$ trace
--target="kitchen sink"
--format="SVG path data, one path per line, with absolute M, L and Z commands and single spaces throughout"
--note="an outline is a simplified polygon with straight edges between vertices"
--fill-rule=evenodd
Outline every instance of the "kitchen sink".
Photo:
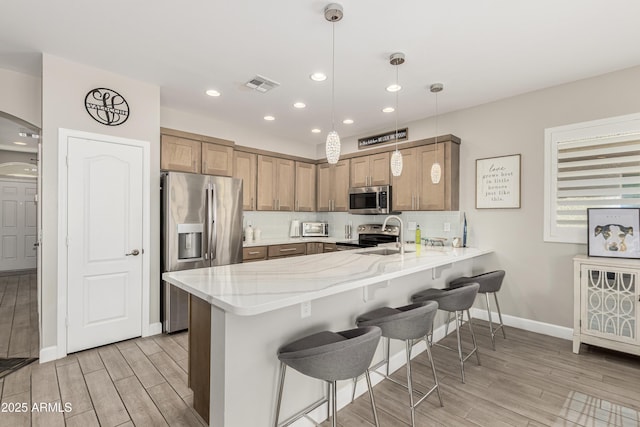
M 381 249 L 369 251 L 357 252 L 358 254 L 369 255 L 384 255 L 382 256 L 399 254 L 400 253 L 399 249 L 391 248 L 383 248 Z M 415 251 L 410 251 L 405 249 L 405 253 L 413 252 Z

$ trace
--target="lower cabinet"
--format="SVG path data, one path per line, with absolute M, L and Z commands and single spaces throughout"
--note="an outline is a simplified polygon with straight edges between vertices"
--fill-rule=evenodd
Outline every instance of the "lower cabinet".
M 193 406 L 195 410 L 207 423 L 209 422 L 210 388 L 211 312 L 211 304 L 190 294 L 189 299 L 188 326 L 189 330 L 188 339 L 188 386 L 193 392 Z M 192 373 L 198 373 L 193 376 Z
M 311 243 L 307 243 L 306 246 L 306 253 L 307 255 L 323 253 L 324 251 L 324 244 L 320 242 L 313 242 Z
M 335 252 L 337 249 L 336 244 L 334 243 L 324 243 L 323 246 L 323 251 L 324 253 L 331 252 Z
M 243 248 L 243 263 L 271 259 L 293 256 L 317 254 L 336 251 L 336 243 L 310 242 L 305 243 L 299 243 L 263 246 L 253 246 Z
M 296 243 L 292 244 L 274 245 L 268 246 L 268 258 L 272 258 L 288 256 L 305 255 L 306 253 L 306 243 Z
M 247 262 L 258 261 L 267 259 L 267 252 L 268 254 L 267 246 L 257 246 L 253 247 L 249 247 L 243 248 L 243 262 Z
M 590 257 L 583 255 L 579 255 L 574 258 L 574 318 L 573 351 L 578 354 L 581 342 L 637 355 L 640 355 L 639 323 L 640 319 L 640 260 L 630 259 Z

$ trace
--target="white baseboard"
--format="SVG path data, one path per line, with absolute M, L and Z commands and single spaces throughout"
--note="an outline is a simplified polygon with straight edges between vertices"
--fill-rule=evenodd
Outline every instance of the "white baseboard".
M 43 363 L 51 361 L 58 359 L 57 348 L 57 346 L 49 346 L 51 347 L 42 348 L 39 353 L 39 363 Z
M 505 325 L 533 332 L 568 340 L 573 340 L 573 328 L 564 327 L 537 321 L 503 314 L 502 317 Z M 486 309 L 476 308 L 471 308 L 470 312 L 474 319 L 476 318 L 487 321 L 489 320 Z M 492 312 L 492 321 L 497 323 L 499 319 L 497 312 Z
M 145 336 L 150 336 L 160 334 L 162 333 L 162 323 L 160 322 L 157 322 L 149 324 L 148 333 L 148 335 L 142 335 Z

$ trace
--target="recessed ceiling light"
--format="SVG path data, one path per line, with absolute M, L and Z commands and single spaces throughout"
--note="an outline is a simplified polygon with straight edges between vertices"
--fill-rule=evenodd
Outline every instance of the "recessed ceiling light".
M 320 81 L 324 81 L 328 78 L 327 77 L 324 73 L 318 72 L 311 74 L 310 77 L 313 81 L 322 82 Z
M 310 131 L 313 133 L 320 133 L 321 131 L 320 129 L 316 128 L 315 128 Z
M 293 104 L 294 107 L 298 109 L 301 109 L 306 107 L 306 104 L 302 102 L 297 102 Z
M 396 92 L 402 89 L 402 86 L 401 86 L 397 84 L 391 84 L 385 89 L 389 92 Z
M 206 94 L 212 97 L 219 97 L 221 95 L 219 91 L 211 89 L 206 91 Z
M 14 144 L 19 145 L 27 145 L 27 143 L 25 142 L 19 141 L 15 141 Z
M 350 119 L 345 119 L 344 121 L 343 119 L 343 124 L 353 124 L 354 122 L 354 120 Z
M 268 116 L 264 116 L 264 120 L 269 121 L 274 121 L 275 119 L 275 117 L 270 115 L 266 115 Z
M 392 107 L 386 107 L 382 109 L 382 112 L 386 113 L 390 113 L 395 111 L 396 110 Z

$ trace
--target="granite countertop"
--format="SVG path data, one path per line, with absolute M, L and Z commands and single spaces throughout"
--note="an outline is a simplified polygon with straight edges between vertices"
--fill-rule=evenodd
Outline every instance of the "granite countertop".
M 368 255 L 364 252 L 374 252 L 385 247 L 394 247 L 394 243 L 371 248 L 286 258 L 166 273 L 161 276 L 166 281 L 228 312 L 238 315 L 255 315 L 397 278 L 414 273 L 481 256 L 492 252 L 492 250 L 474 248 L 428 247 L 405 244 L 407 252 L 403 255 Z

